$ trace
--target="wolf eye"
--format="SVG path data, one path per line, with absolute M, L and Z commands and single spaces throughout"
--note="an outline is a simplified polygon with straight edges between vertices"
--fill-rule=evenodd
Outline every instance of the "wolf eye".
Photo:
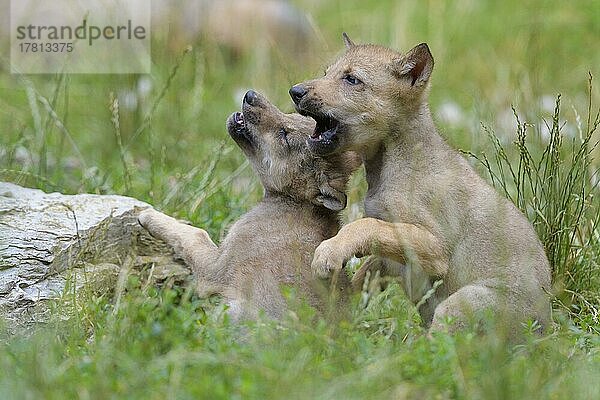
M 345 75 L 343 79 L 347 82 L 352 85 L 357 85 L 362 83 L 362 81 L 354 76 L 352 75 Z

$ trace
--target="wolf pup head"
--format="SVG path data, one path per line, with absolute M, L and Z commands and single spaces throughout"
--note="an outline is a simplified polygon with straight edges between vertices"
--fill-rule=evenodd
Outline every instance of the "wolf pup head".
M 434 61 L 426 43 L 420 44 L 403 54 L 382 46 L 369 44 L 361 45 L 354 44 L 344 32 L 345 51 L 327 70 L 323 77 L 298 84 L 292 87 L 289 92 L 299 113 L 314 118 L 316 124 L 308 142 L 311 150 L 320 155 L 324 155 L 349 150 L 354 150 L 366 155 L 376 150 L 380 143 L 391 131 L 397 132 L 410 131 L 412 118 L 420 112 L 428 112 L 427 103 L 428 82 L 432 72 Z
M 263 95 L 251 90 L 245 94 L 242 105 L 242 111 L 234 113 L 227 119 L 227 128 L 229 133 L 248 158 L 259 177 L 267 195 L 284 195 L 298 201 L 307 201 L 334 211 L 339 211 L 346 207 L 345 189 L 349 176 L 361 163 L 359 156 L 351 152 L 342 153 L 335 157 L 322 158 L 312 153 L 307 146 L 307 139 L 315 129 L 315 122 L 310 118 L 295 114 L 285 114 L 272 104 Z

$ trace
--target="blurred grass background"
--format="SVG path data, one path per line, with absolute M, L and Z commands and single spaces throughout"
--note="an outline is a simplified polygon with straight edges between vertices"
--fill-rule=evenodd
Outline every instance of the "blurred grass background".
M 293 111 L 287 91 L 291 85 L 319 75 L 342 49 L 341 31 L 346 31 L 354 41 L 380 43 L 402 51 L 427 41 L 435 59 L 430 102 L 439 130 L 453 146 L 477 154 L 498 150 L 481 124 L 493 131 L 508 151 L 508 160 L 518 160 L 518 150 L 511 147 L 518 129 L 511 105 L 528 128 L 530 152 L 539 157 L 551 139 L 556 95 L 563 95 L 558 125 L 567 142 L 580 140 L 586 129 L 589 74 L 600 77 L 600 5 L 594 0 L 479 1 L 475 0 L 349 0 L 341 1 L 292 0 L 294 24 L 305 28 L 300 45 L 284 36 L 245 35 L 265 22 L 258 7 L 255 13 L 231 13 L 234 40 L 224 41 L 208 29 L 190 35 L 173 15 L 181 17 L 188 2 L 167 2 L 164 10 L 174 12 L 168 25 L 166 13 L 153 16 L 151 75 L 10 75 L 7 34 L 0 35 L 0 178 L 49 191 L 115 193 L 136 197 L 206 229 L 217 241 L 237 217 L 250 208 L 262 196 L 261 187 L 223 127 L 226 117 L 240 106 L 243 93 L 250 87 L 263 92 L 285 111 Z M 574 303 L 580 310 L 578 319 L 556 307 L 557 332 L 542 338 L 532 336 L 526 345 L 514 347 L 470 334 L 453 338 L 443 336 L 427 341 L 406 310 L 411 308 L 394 287 L 383 293 L 371 308 L 359 309 L 355 322 L 339 326 L 314 325 L 300 310 L 300 321 L 284 323 L 284 329 L 256 326 L 256 336 L 241 345 L 220 320 L 207 316 L 199 299 L 187 299 L 174 289 L 149 293 L 132 281 L 124 310 L 113 310 L 110 296 L 81 303 L 83 320 L 51 328 L 49 336 L 12 341 L 2 349 L 0 375 L 0 394 L 18 398 L 105 397 L 193 398 L 277 397 L 432 398 L 592 398 L 600 392 L 600 353 L 598 301 L 600 291 L 595 273 L 584 290 L 596 294 Z M 578 246 L 595 243 L 595 251 L 579 257 L 577 270 L 598 271 L 598 232 L 595 223 Z M 359 216 L 363 185 L 360 174 L 353 181 L 347 219 Z M 600 104 L 599 90 L 591 92 L 593 104 Z M 598 197 L 597 186 L 590 185 L 587 192 Z M 595 217 L 586 213 L 582 226 Z M 600 164 L 592 160 L 592 173 Z

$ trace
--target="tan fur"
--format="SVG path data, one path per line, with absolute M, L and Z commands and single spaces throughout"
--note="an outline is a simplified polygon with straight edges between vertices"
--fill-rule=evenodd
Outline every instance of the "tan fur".
M 550 268 L 542 246 L 531 225 L 512 203 L 500 195 L 475 173 L 468 163 L 438 135 L 427 104 L 428 87 L 433 61 L 427 45 L 422 44 L 403 55 L 385 47 L 374 45 L 356 45 L 345 37 L 346 51 L 328 69 L 325 76 L 296 86 L 290 90 L 299 112 L 319 120 L 327 116 L 337 121 L 335 135 L 326 141 L 308 140 L 314 152 L 324 156 L 350 150 L 358 151 L 364 158 L 368 190 L 365 200 L 366 218 L 348 224 L 334 237 L 323 242 L 315 252 L 312 267 L 321 277 L 341 268 L 353 254 L 383 256 L 381 262 L 369 262 L 365 268 L 381 268 L 389 274 L 399 275 L 409 298 L 417 304 L 440 278 L 444 282 L 419 309 L 424 321 L 434 330 L 443 327 L 448 316 L 454 319 L 453 330 L 465 325 L 474 312 L 489 310 L 496 314 L 505 316 L 508 330 L 515 334 L 526 319 L 532 318 L 544 325 L 549 324 L 549 302 L 545 292 L 550 289 Z M 356 280 L 364 279 L 365 269 L 358 271 Z
M 250 160 L 264 187 L 265 195 L 262 201 L 233 225 L 219 247 L 214 244 L 204 230 L 182 224 L 170 217 L 151 209 L 143 212 L 138 219 L 152 234 L 165 240 L 192 269 L 197 279 L 199 293 L 204 296 L 214 293 L 222 294 L 229 307 L 228 313 L 234 321 L 256 318 L 261 311 L 271 318 L 280 318 L 288 308 L 280 290 L 281 285 L 291 285 L 313 306 L 322 309 L 329 294 L 327 286 L 315 279 L 310 271 L 310 263 L 315 249 L 322 241 L 335 235 L 339 228 L 338 211 L 345 207 L 346 197 L 344 193 L 349 175 L 361 162 L 357 155 L 349 152 L 325 160 L 310 153 L 306 145 L 306 138 L 314 126 L 314 120 L 295 114 L 283 114 L 264 97 L 253 92 L 251 104 L 245 100 L 243 106 L 244 124 L 236 123 L 235 114 L 230 117 L 227 124 L 229 133 Z M 336 289 L 341 299 L 349 287 L 349 280 L 342 273 Z

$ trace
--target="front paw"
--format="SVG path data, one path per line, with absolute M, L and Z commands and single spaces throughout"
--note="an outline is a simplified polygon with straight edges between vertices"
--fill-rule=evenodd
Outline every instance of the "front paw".
M 158 212 L 152 208 L 146 208 L 139 213 L 137 218 L 140 225 L 147 229 L 151 224 L 152 219 L 154 218 L 155 214 L 158 214 Z
M 331 272 L 341 270 L 346 262 L 351 256 L 346 254 L 341 247 L 333 239 L 329 239 L 322 242 L 315 251 L 311 267 L 312 270 L 315 275 L 321 278 L 328 278 Z
M 138 220 L 139 224 L 147 230 L 151 235 L 156 237 L 160 237 L 163 230 L 165 226 L 165 219 L 168 217 L 152 208 L 148 208 L 141 211 L 138 215 Z

